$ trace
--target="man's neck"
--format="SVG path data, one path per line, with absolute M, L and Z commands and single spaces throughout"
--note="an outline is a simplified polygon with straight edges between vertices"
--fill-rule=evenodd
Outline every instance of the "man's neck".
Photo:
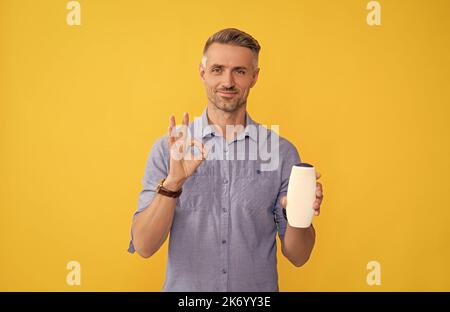
M 212 104 L 208 103 L 207 116 L 208 124 L 217 126 L 215 127 L 220 127 L 225 138 L 228 142 L 233 137 L 227 138 L 226 127 L 228 125 L 234 125 L 232 126 L 242 125 L 245 129 L 246 123 L 246 104 L 245 104 L 237 110 L 233 112 L 225 112 L 217 108 Z

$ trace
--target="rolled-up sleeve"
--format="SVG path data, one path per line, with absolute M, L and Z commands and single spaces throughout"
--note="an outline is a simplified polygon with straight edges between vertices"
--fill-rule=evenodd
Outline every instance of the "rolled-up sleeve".
M 287 192 L 291 170 L 294 165 L 300 163 L 301 161 L 299 154 L 297 150 L 294 145 L 287 141 L 285 141 L 285 147 L 280 146 L 280 151 L 283 156 L 281 164 L 281 183 L 277 198 L 275 203 L 274 210 L 274 215 L 275 221 L 277 225 L 278 234 L 281 241 L 283 241 L 287 225 L 287 221 L 284 217 L 280 201 L 283 196 L 287 196 Z
M 147 159 L 144 176 L 142 180 L 142 188 L 138 196 L 138 206 L 136 211 L 134 212 L 132 220 L 149 206 L 155 195 L 155 190 L 160 180 L 166 177 L 168 173 L 168 159 L 167 136 L 163 136 L 154 143 Z M 135 249 L 133 243 L 133 238 L 131 230 L 131 237 L 128 249 L 128 252 L 134 253 Z

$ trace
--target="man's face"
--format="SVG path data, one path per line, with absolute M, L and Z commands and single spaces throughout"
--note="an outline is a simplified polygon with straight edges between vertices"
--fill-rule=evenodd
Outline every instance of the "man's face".
M 217 108 L 226 112 L 234 112 L 245 104 L 250 90 L 256 82 L 258 77 L 259 68 L 254 68 L 254 55 L 250 49 L 243 47 L 226 44 L 213 43 L 208 49 L 206 54 L 207 58 L 206 67 L 200 64 L 200 75 L 204 83 L 208 99 Z

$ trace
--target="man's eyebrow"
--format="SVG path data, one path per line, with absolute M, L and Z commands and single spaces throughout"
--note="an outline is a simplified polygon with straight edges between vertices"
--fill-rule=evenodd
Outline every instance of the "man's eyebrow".
M 210 67 L 213 68 L 220 68 L 222 69 L 226 66 L 219 64 L 214 64 Z M 239 70 L 243 69 L 246 70 L 248 69 L 244 66 L 236 66 L 238 67 L 233 67 L 233 70 Z

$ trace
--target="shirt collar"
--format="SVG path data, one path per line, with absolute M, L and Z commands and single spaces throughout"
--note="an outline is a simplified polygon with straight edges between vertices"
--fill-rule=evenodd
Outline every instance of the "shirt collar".
M 246 126 L 244 130 L 243 134 L 241 133 L 238 135 L 237 140 L 239 140 L 243 138 L 244 137 L 249 137 L 256 142 L 257 142 L 257 128 L 256 130 L 257 123 L 253 121 L 253 120 L 250 116 L 246 110 Z M 213 125 L 208 124 L 207 111 L 207 106 L 203 111 L 200 119 L 202 132 L 202 138 L 204 138 L 208 136 L 215 136 L 215 127 L 211 126 Z

